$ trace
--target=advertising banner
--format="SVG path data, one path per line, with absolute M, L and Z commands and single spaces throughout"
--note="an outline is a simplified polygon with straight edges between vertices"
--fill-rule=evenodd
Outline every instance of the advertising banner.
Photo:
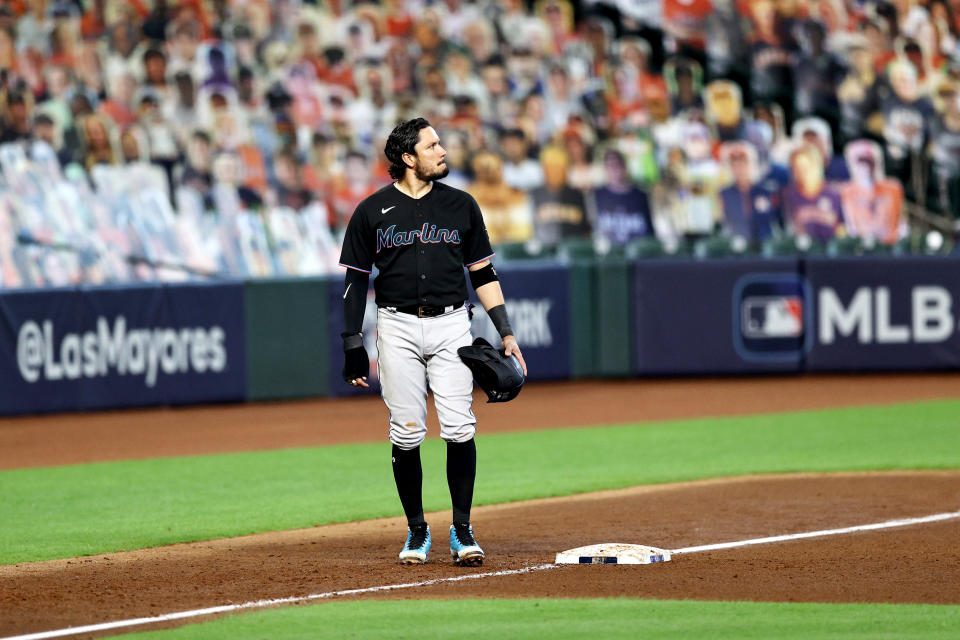
M 570 279 L 567 267 L 552 263 L 513 264 L 508 267 L 498 268 L 509 318 L 528 368 L 528 380 L 561 379 L 570 378 L 572 356 L 570 322 L 571 316 Z M 474 337 L 483 337 L 496 347 L 500 344 L 500 338 L 482 307 L 476 301 L 472 330 Z
M 937 257 L 904 257 L 889 259 L 845 258 L 805 260 L 805 273 L 813 292 L 816 321 L 814 345 L 808 356 L 807 369 L 818 371 L 960 369 L 960 336 L 957 331 L 960 314 L 960 260 Z
M 12 292 L 0 294 L 0 413 L 8 414 L 164 404 L 187 404 L 244 399 L 246 380 L 242 283 L 133 286 Z
M 800 371 L 810 346 L 812 323 L 808 284 L 799 273 L 797 261 L 788 259 L 776 260 L 735 259 L 702 261 L 664 259 L 639 261 L 634 265 L 634 368 L 637 375 L 712 374 Z

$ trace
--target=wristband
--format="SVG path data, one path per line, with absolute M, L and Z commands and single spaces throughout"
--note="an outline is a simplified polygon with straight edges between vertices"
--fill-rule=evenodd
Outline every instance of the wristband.
M 363 346 L 363 338 L 362 333 L 345 333 L 340 335 L 343 339 L 344 347 L 344 351 L 360 347 L 361 349 Z
M 487 312 L 488 316 L 502 339 L 508 335 L 513 335 L 513 330 L 509 322 L 506 311 L 505 305 L 501 304 L 491 308 Z

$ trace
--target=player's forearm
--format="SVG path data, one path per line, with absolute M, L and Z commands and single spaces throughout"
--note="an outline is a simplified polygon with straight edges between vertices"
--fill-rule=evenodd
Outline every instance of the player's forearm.
M 489 260 L 468 267 L 471 283 L 481 303 L 502 339 L 514 335 L 508 319 L 504 299 L 497 274 Z
M 489 260 L 485 260 L 469 267 L 468 270 L 471 284 L 485 310 L 489 311 L 493 307 L 504 304 L 504 300 L 496 271 Z
M 477 295 L 480 301 L 501 338 L 505 338 L 514 334 L 507 315 L 504 299 L 499 282 L 491 282 L 476 289 Z
M 489 311 L 492 308 L 505 303 L 501 287 L 498 281 L 493 281 L 479 287 L 475 290 L 479 300 L 485 310 Z
M 369 274 L 352 269 L 347 269 L 345 280 L 345 290 L 343 298 L 343 313 L 345 334 L 355 334 L 361 331 L 365 312 L 369 279 Z

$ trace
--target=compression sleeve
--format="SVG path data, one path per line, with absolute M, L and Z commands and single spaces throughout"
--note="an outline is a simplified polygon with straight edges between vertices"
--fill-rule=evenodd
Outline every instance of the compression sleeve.
M 501 338 L 503 338 L 514 333 L 507 316 L 505 304 L 501 304 L 493 307 L 487 311 L 488 316 L 494 325 Z
M 344 335 L 359 333 L 362 328 L 366 304 L 369 279 L 369 274 L 353 269 L 347 269 L 345 279 L 345 291 L 343 297 L 343 314 L 345 331 Z

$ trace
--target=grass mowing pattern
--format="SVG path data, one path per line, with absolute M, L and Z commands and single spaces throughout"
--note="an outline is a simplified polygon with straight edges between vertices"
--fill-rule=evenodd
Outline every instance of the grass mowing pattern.
M 0 472 L 0 512 L 5 520 L 0 537 L 0 564 L 67 557 L 401 514 L 389 463 L 389 443 L 106 463 Z M 477 505 L 656 483 L 745 474 L 811 471 L 960 468 L 960 401 L 948 400 L 885 406 L 619 426 L 611 426 L 478 436 Z M 423 445 L 425 509 L 435 510 L 450 508 L 444 472 L 442 440 L 430 439 Z
M 842 637 L 846 639 L 953 639 L 960 628 L 960 606 L 917 605 L 714 602 L 613 599 L 566 600 L 450 600 L 334 602 L 238 615 L 203 624 L 188 625 L 174 630 L 123 635 L 126 640 L 207 640 L 258 639 L 313 640 L 321 638 L 456 639 L 490 638 L 572 640 L 587 638 L 736 639 L 802 638 L 812 640 Z

